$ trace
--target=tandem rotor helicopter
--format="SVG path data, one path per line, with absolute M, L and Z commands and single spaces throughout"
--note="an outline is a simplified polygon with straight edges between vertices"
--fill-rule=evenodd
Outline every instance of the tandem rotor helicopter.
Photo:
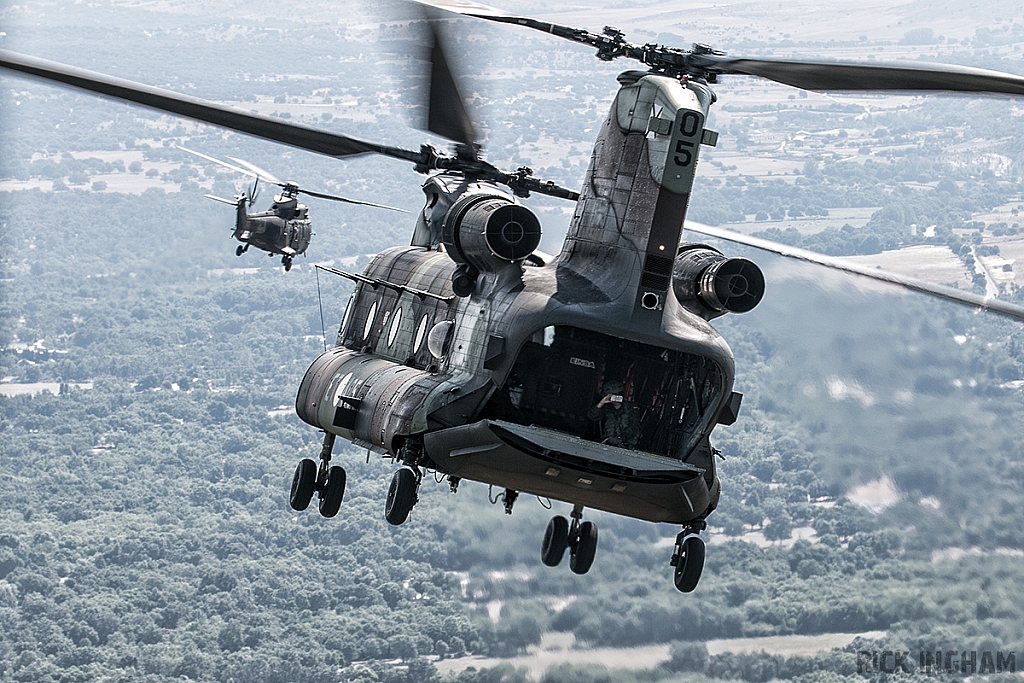
M 547 566 L 559 565 L 568 549 L 570 570 L 583 575 L 594 563 L 599 530 L 582 516 L 586 508 L 681 526 L 671 558 L 674 586 L 684 593 L 696 589 L 703 568 L 705 520 L 718 504 L 721 488 L 710 438 L 715 426 L 735 423 L 743 396 L 733 390 L 735 367 L 731 349 L 710 322 L 721 315 L 751 311 L 764 295 L 765 281 L 756 264 L 680 238 L 700 148 L 717 143 L 717 133 L 705 127 L 719 76 L 751 75 L 811 91 L 943 91 L 1024 95 L 1024 77 L 958 66 L 736 58 L 700 44 L 690 49 L 628 43 L 623 33 L 607 26 L 600 34 L 518 16 L 463 0 L 430 2 L 453 13 L 535 29 L 594 48 L 599 60 L 631 59 L 644 66 L 618 75 L 618 91 L 600 130 L 580 192 L 535 178 L 529 168 L 502 171 L 480 157 L 480 144 L 438 37 L 432 51 L 427 129 L 455 143 L 450 155 L 426 145 L 413 151 L 326 132 L 132 82 L 9 52 L 0 52 L 0 67 L 334 157 L 376 154 L 409 162 L 428 178 L 423 185 L 426 201 L 413 226 L 411 245 L 384 250 L 359 273 L 332 271 L 356 283 L 334 346 L 313 361 L 296 392 L 297 416 L 325 433 L 319 462 L 303 458 L 293 476 L 289 503 L 303 511 L 317 495 L 320 514 L 333 518 L 343 502 L 347 472 L 331 460 L 337 436 L 394 459 L 398 464 L 386 497 L 385 518 L 401 525 L 414 508 L 425 470 L 442 474 L 454 493 L 464 478 L 504 489 L 504 507 L 510 514 L 520 492 L 571 504 L 570 517 L 553 516 L 544 534 L 540 557 Z M 900 286 L 1024 320 L 1024 307 L 867 268 L 856 268 L 819 255 L 718 229 L 687 225 L 688 229 L 894 283 Z M 520 200 L 535 192 L 577 202 L 562 251 L 554 258 L 538 253 L 541 222 Z

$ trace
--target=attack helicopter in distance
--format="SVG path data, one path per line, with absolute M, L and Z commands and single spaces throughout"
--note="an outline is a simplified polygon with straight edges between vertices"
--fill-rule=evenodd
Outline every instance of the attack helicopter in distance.
M 721 76 L 752 75 L 803 89 L 834 91 L 944 91 L 1024 95 L 1024 77 L 958 66 L 736 58 L 700 44 L 690 49 L 629 43 L 622 32 L 607 26 L 601 34 L 522 17 L 462 0 L 432 4 L 463 15 L 530 28 L 594 48 L 600 60 L 633 59 L 644 66 L 618 75 L 618 91 L 599 132 L 580 192 L 535 178 L 528 167 L 505 172 L 481 158 L 479 140 L 435 30 L 426 129 L 455 143 L 450 155 L 429 146 L 408 150 L 319 130 L 56 63 L 0 51 L 1 67 L 337 158 L 376 154 L 409 162 L 426 177 L 425 202 L 412 230 L 411 244 L 378 253 L 361 273 L 331 270 L 355 283 L 334 347 L 313 360 L 296 394 L 298 417 L 325 433 L 319 460 L 302 459 L 291 482 L 290 503 L 295 510 L 307 509 L 315 495 L 325 518 L 340 512 L 347 472 L 331 458 L 337 436 L 391 458 L 398 464 L 387 493 L 384 516 L 391 524 L 403 524 L 414 507 L 425 471 L 440 474 L 454 493 L 464 478 L 504 489 L 503 503 L 509 514 L 521 492 L 564 502 L 572 513 L 551 518 L 541 544 L 541 561 L 555 567 L 568 552 L 571 571 L 586 574 L 595 558 L 599 530 L 582 516 L 586 508 L 681 526 L 671 558 L 674 586 L 685 593 L 696 589 L 706 550 L 700 534 L 722 491 L 710 438 L 715 426 L 735 423 L 743 396 L 732 390 L 736 372 L 732 352 L 711 322 L 720 316 L 752 310 L 764 295 L 765 281 L 756 264 L 680 238 L 701 145 L 716 145 L 718 134 L 706 127 L 708 112 L 717 99 L 713 86 Z M 551 259 L 539 253 L 541 222 L 521 201 L 535 191 L 577 202 L 561 252 Z M 865 276 L 1023 320 L 1024 307 L 865 268 Z M 853 268 L 822 256 L 727 231 L 686 226 L 691 229 L 846 271 Z
M 241 257 L 252 246 L 267 252 L 271 256 L 278 254 L 282 255 L 282 264 L 286 272 L 290 270 L 295 256 L 303 254 L 309 246 L 313 234 L 307 206 L 298 202 L 298 195 L 302 193 L 318 198 L 403 212 L 408 211 L 394 207 L 301 189 L 296 184 L 283 182 L 268 172 L 244 160 L 232 158 L 233 164 L 176 144 L 175 148 L 255 179 L 252 189 L 228 199 L 209 194 L 204 195 L 209 199 L 234 206 L 236 210 L 236 222 L 231 237 L 242 243 L 235 249 L 236 256 Z M 255 203 L 260 179 L 278 186 L 283 190 L 276 195 L 269 210 L 255 213 L 248 213 L 247 209 Z

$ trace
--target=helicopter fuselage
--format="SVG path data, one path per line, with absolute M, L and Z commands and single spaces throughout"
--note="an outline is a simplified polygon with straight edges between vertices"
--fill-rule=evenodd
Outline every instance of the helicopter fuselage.
M 272 254 L 279 254 L 289 258 L 304 253 L 310 242 L 312 235 L 311 222 L 308 217 L 308 209 L 294 198 L 283 195 L 277 195 L 269 211 L 246 213 L 244 197 L 239 199 L 235 228 L 232 235 L 237 240 L 248 246 L 252 246 Z
M 377 255 L 361 274 L 348 274 L 356 283 L 335 347 L 318 358 L 306 372 L 295 403 L 299 416 L 308 423 L 381 453 L 399 454 L 412 443 L 422 444 L 425 466 L 453 476 L 652 521 L 681 523 L 702 517 L 715 507 L 719 487 L 708 438 L 715 425 L 733 419 L 739 398 L 732 391 L 734 368 L 731 350 L 707 320 L 724 312 L 708 306 L 700 281 L 710 264 L 728 261 L 704 246 L 678 244 L 710 94 L 705 85 L 683 86 L 678 80 L 629 71 L 597 141 L 586 183 L 561 254 L 548 263 L 530 254 L 537 244 L 529 241 L 533 223 L 511 196 L 489 184 L 441 174 L 426 182 L 427 201 L 411 246 L 394 248 Z M 608 443 L 588 415 L 609 380 L 624 385 L 624 410 L 634 410 L 639 432 L 634 450 Z

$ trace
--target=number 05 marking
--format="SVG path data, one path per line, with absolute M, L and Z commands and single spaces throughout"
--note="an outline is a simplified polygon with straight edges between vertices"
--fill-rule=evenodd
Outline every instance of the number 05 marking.
M 689 166 L 693 161 L 693 151 L 696 146 L 695 142 L 688 140 L 681 139 L 676 142 L 675 149 L 674 163 L 678 166 L 683 167 Z M 700 130 L 700 118 L 697 113 L 690 111 L 686 111 L 680 119 L 679 128 L 679 133 L 686 138 L 695 138 Z

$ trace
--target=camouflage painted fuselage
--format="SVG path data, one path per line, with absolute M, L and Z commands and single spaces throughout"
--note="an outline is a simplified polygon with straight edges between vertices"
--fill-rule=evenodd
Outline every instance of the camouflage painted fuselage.
M 296 400 L 297 413 L 308 423 L 381 453 L 398 453 L 409 439 L 422 439 L 429 467 L 460 477 L 653 521 L 683 522 L 704 516 L 716 505 L 718 489 L 708 438 L 730 398 L 734 371 L 731 350 L 707 321 L 718 314 L 696 299 L 682 300 L 673 292 L 672 271 L 711 94 L 705 86 L 629 71 L 598 137 L 577 208 L 560 255 L 547 264 L 519 260 L 481 269 L 471 296 L 455 297 L 450 282 L 458 264 L 441 246 L 446 211 L 459 197 L 477 191 L 500 194 L 496 189 L 442 176 L 427 185 L 449 191 L 448 196 L 428 198 L 413 247 L 395 247 L 377 255 L 358 278 L 335 347 L 318 358 L 307 371 Z M 599 398 L 602 381 L 624 380 L 644 431 L 637 451 L 606 445 L 582 415 Z M 433 355 L 427 337 L 434 332 Z

